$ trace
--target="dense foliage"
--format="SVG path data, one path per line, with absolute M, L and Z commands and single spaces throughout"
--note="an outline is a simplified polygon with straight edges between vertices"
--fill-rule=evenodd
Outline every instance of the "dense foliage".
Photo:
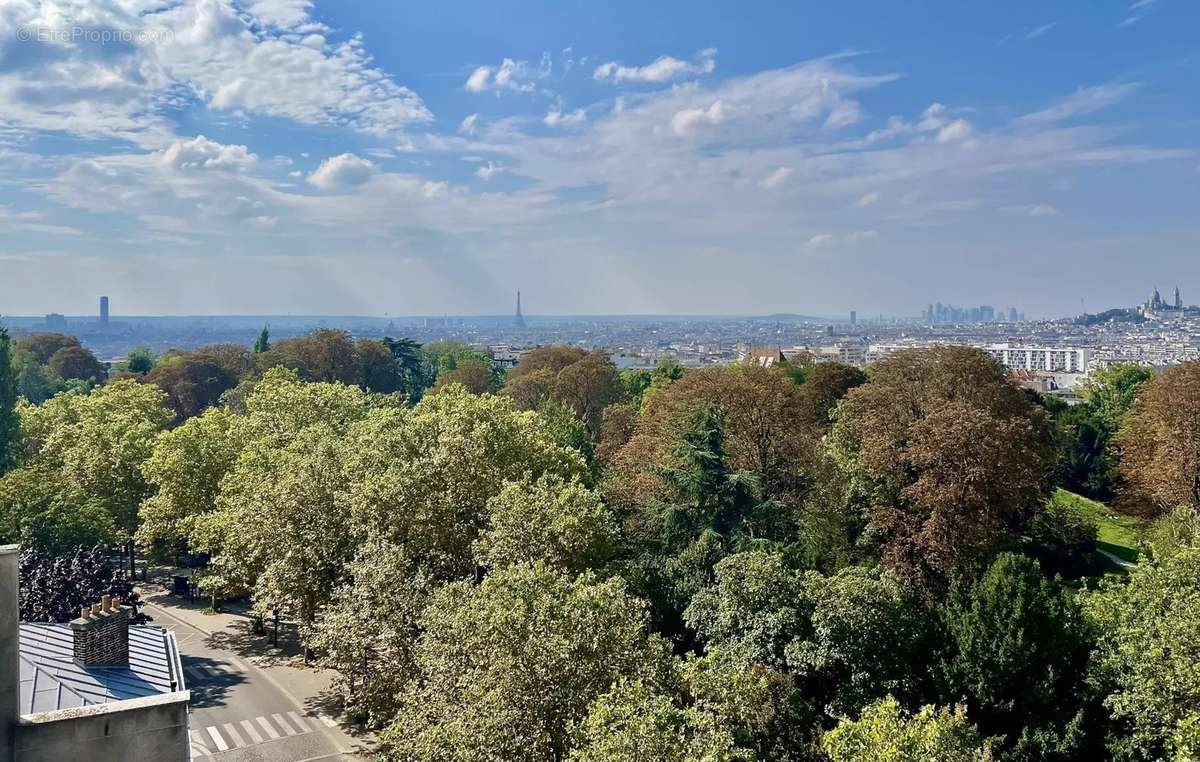
M 605 355 L 569 347 L 540 347 L 505 375 L 487 356 L 463 344 L 357 340 L 335 330 L 273 342 L 265 331 L 253 351 L 226 345 L 129 359 L 106 384 L 15 404 L 21 434 L 9 472 L 0 476 L 0 540 L 26 543 L 31 617 L 69 617 L 75 593 L 126 584 L 88 545 L 133 537 L 144 551 L 166 557 L 186 551 L 206 561 L 198 576 L 210 596 L 248 596 L 256 612 L 291 618 L 319 663 L 334 670 L 348 712 L 380 732 L 382 757 L 391 760 L 954 760 L 1192 760 L 1199 744 L 1200 530 L 1196 497 L 1200 374 L 1190 365 L 1156 376 L 1123 366 L 1096 375 L 1075 407 L 1024 392 L 983 352 L 957 347 L 902 351 L 863 371 L 825 363 L 619 372 Z M 1104 563 L 1096 520 L 1056 485 L 1116 494 L 1160 518 L 1148 528 L 1137 569 L 1096 582 Z M 22 351 L 47 360 L 72 344 L 42 336 Z

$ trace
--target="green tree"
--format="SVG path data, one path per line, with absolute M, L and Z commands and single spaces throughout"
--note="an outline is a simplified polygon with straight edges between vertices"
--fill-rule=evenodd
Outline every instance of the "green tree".
M 0 325 L 0 477 L 17 465 L 20 451 L 20 425 L 16 410 L 18 395 L 18 385 L 17 370 L 14 364 L 13 349 L 11 341 L 6 329 Z
M 567 480 L 585 474 L 585 464 L 579 453 L 559 445 L 535 412 L 517 412 L 509 399 L 494 395 L 473 396 L 459 386 L 452 386 L 437 394 L 426 396 L 412 410 L 379 410 L 352 430 L 351 437 L 356 440 L 346 465 L 354 476 L 345 495 L 357 528 L 365 535 L 386 539 L 402 548 L 439 578 L 451 580 L 476 573 L 472 544 L 487 527 L 487 502 L 500 493 L 505 482 L 552 473 Z
M 806 638 L 811 632 L 812 604 L 807 597 L 805 575 L 788 567 L 781 554 L 762 551 L 735 553 L 715 565 L 715 583 L 694 595 L 684 615 L 685 619 L 709 648 L 719 649 L 725 657 L 742 666 L 758 664 L 779 670 L 787 670 L 786 649 L 794 640 Z
M 677 707 L 668 696 L 657 692 L 640 681 L 620 681 L 608 692 L 596 700 L 576 732 L 576 748 L 568 758 L 572 762 L 625 762 L 632 759 L 641 762 L 750 762 L 755 757 L 747 750 L 737 748 L 732 733 L 719 726 L 713 716 L 697 710 Z
M 1099 631 L 1095 678 L 1108 689 L 1105 704 L 1122 727 L 1109 744 L 1114 759 L 1143 761 L 1171 759 L 1184 752 L 1175 744 L 1195 738 L 1195 716 L 1200 703 L 1200 570 L 1200 544 L 1181 548 L 1161 561 L 1139 564 L 1125 580 L 1106 582 L 1100 592 L 1084 597 L 1085 610 Z
M 1104 421 L 1111 433 L 1119 430 L 1127 413 L 1131 410 L 1144 384 L 1155 376 L 1153 368 L 1132 363 L 1123 363 L 1095 370 L 1080 387 L 1079 394 Z
M 790 670 L 800 677 L 807 692 L 835 715 L 857 714 L 868 704 L 890 694 L 913 706 L 930 693 L 928 661 L 934 642 L 926 625 L 927 615 L 906 586 L 891 573 L 850 566 L 827 578 L 810 571 L 805 577 L 804 598 L 811 607 L 811 631 L 787 645 L 785 656 Z
M 52 556 L 67 556 L 80 546 L 89 547 L 114 543 L 117 539 L 113 519 L 103 501 L 87 495 L 69 483 L 56 471 L 40 467 L 26 467 L 11 471 L 0 479 L 0 543 L 17 543 Z
M 357 549 L 354 560 L 346 567 L 344 580 L 335 591 L 329 605 L 323 608 L 317 622 L 306 634 L 307 641 L 321 654 L 320 664 L 338 673 L 337 686 L 342 694 L 348 711 L 375 729 L 380 729 L 393 719 L 398 709 L 397 699 L 407 682 L 417 676 L 416 649 L 420 634 L 419 620 L 433 591 L 433 582 L 418 569 L 402 548 L 372 539 Z
M 917 714 L 909 716 L 894 698 L 888 697 L 867 708 L 858 720 L 844 719 L 822 738 L 821 745 L 833 762 L 909 762 L 916 759 L 925 762 L 986 762 L 991 759 L 974 727 L 969 723 L 962 707 L 936 709 L 931 706 L 923 706 Z
M 481 566 L 493 569 L 509 565 L 540 560 L 556 568 L 574 572 L 598 568 L 613 555 L 615 543 L 615 522 L 598 495 L 577 481 L 566 481 L 559 475 L 545 474 L 535 481 L 528 475 L 519 481 L 506 482 L 498 494 L 488 500 L 486 507 L 488 529 L 474 543 L 475 558 Z
M 78 487 L 85 495 L 99 499 L 110 511 L 123 540 L 130 540 L 136 527 L 138 506 L 152 492 L 141 471 L 142 465 L 151 454 L 156 436 L 168 426 L 173 416 L 164 405 L 165 396 L 157 387 L 131 380 L 122 380 L 95 389 L 88 394 L 61 394 L 39 406 L 24 405 L 20 407 L 26 464 L 57 470 L 67 482 Z
M 156 439 L 151 455 L 142 465 L 143 476 L 154 491 L 139 507 L 140 525 L 137 532 L 137 541 L 146 550 L 159 545 L 176 550 L 196 545 L 196 523 L 199 518 L 216 510 L 222 481 L 233 467 L 243 447 L 248 426 L 244 418 L 221 408 L 211 408 L 201 415 L 190 419 L 174 429 L 163 433 Z
M 253 346 L 253 354 L 264 354 L 271 348 L 270 339 L 270 335 L 268 326 L 264 325 L 259 334 Z
M 973 587 L 961 586 L 953 593 L 944 608 L 944 621 L 949 640 L 949 653 L 940 661 L 946 696 L 965 696 L 970 714 L 983 733 L 1000 738 L 999 749 L 1012 759 L 1075 759 L 1102 756 L 1101 750 L 1095 747 L 1096 713 L 1085 679 L 1093 642 L 1091 631 L 1071 591 L 1044 576 L 1037 562 L 1020 555 L 1002 554 Z
M 156 363 L 156 356 L 147 348 L 143 347 L 132 350 L 125 359 L 117 366 L 118 370 L 137 375 L 144 375 L 150 372 L 154 367 Z
M 573 750 L 572 728 L 585 719 L 593 703 L 622 678 L 645 680 L 651 687 L 660 685 L 666 673 L 664 643 L 647 635 L 644 605 L 626 592 L 619 578 L 601 582 L 587 573 L 574 579 L 541 564 L 510 566 L 487 576 L 480 585 L 458 581 L 436 592 L 420 621 L 424 632 L 416 653 L 420 676 L 401 695 L 401 710 L 384 736 L 388 759 L 425 760 L 562 760 Z
M 38 364 L 43 365 L 47 364 L 52 356 L 61 349 L 69 347 L 81 347 L 80 341 L 75 337 L 59 333 L 38 333 L 30 336 L 20 342 L 18 348 L 25 350 Z

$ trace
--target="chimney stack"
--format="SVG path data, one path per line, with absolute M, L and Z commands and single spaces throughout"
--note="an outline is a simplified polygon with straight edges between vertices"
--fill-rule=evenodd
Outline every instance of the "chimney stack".
M 122 606 L 120 599 L 105 595 L 100 601 L 82 609 L 80 618 L 71 622 L 73 637 L 73 656 L 76 663 L 85 667 L 123 667 L 129 664 L 129 638 L 128 633 L 129 607 Z

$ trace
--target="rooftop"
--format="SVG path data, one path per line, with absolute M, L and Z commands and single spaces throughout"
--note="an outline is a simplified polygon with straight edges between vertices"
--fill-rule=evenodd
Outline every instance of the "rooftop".
M 29 714 L 101 704 L 185 690 L 174 634 L 163 628 L 151 625 L 129 625 L 129 667 L 83 667 L 75 662 L 73 656 L 73 633 L 70 624 L 22 623 L 20 627 L 20 713 Z

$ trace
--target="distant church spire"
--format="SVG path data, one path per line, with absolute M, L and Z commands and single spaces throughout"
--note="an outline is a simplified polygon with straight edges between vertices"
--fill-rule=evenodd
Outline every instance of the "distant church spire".
M 1175 287 L 1174 302 L 1175 309 L 1183 309 L 1183 302 L 1181 296 L 1180 291 L 1178 286 Z
M 522 329 L 526 327 L 525 321 L 523 317 L 521 305 L 521 293 L 518 289 L 517 294 L 516 310 L 514 322 L 516 327 Z

